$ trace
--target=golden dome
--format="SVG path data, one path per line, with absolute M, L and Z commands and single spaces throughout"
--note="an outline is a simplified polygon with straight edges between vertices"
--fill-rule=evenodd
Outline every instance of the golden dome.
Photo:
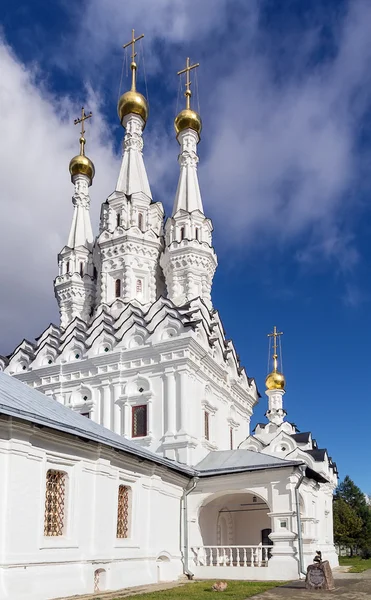
M 118 104 L 118 114 L 120 119 L 121 125 L 125 116 L 131 113 L 141 116 L 145 124 L 148 117 L 148 105 L 146 100 L 143 95 L 136 91 L 131 90 L 124 93 L 120 98 Z
M 89 177 L 92 182 L 95 174 L 95 168 L 93 163 L 88 157 L 83 154 L 79 154 L 71 159 L 69 166 L 69 170 L 71 175 L 71 178 L 76 175 L 80 174 L 85 175 Z M 81 144 L 81 138 L 80 141 Z
M 188 128 L 190 128 L 194 130 L 200 135 L 202 127 L 202 121 L 200 116 L 198 113 L 191 109 L 186 108 L 179 113 L 175 119 L 174 124 L 177 136 L 181 130 L 182 131 Z
M 285 387 L 285 378 L 283 374 L 278 372 L 279 371 L 273 371 L 267 375 L 265 383 L 266 383 L 266 388 L 269 390 L 283 390 Z

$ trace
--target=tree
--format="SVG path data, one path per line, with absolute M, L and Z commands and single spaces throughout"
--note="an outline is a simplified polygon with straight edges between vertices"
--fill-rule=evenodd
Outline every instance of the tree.
M 361 490 L 347 475 L 335 492 L 334 507 L 334 520 L 336 512 L 337 527 L 334 522 L 334 532 L 335 540 L 345 536 L 343 521 L 349 523 L 351 534 L 348 538 L 355 540 L 352 542 L 336 542 L 352 546 L 356 546 L 365 554 L 371 552 L 371 509 L 366 500 L 365 494 Z M 361 522 L 361 529 L 357 532 L 357 523 L 354 519 L 354 514 Z M 344 502 L 348 508 L 344 508 Z
M 362 530 L 362 520 L 355 511 L 343 498 L 339 497 L 340 498 L 335 498 L 333 510 L 334 528 L 334 540 L 337 545 L 346 546 L 352 548 L 357 545 L 358 540 Z

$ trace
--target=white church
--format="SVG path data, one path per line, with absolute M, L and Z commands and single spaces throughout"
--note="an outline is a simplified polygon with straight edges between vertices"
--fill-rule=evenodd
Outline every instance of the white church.
M 233 342 L 225 338 L 222 322 L 212 302 L 212 281 L 218 261 L 212 244 L 212 221 L 205 215 L 197 174 L 201 118 L 191 107 L 190 74 L 195 65 L 186 64 L 186 108 L 175 117 L 180 173 L 171 216 L 164 222 L 163 204 L 153 200 L 143 158 L 143 134 L 148 114 L 147 100 L 136 90 L 135 33 L 132 37 L 132 87 L 119 98 L 118 114 L 125 131 L 122 160 L 115 190 L 102 205 L 99 234 L 93 235 L 89 211 L 89 187 L 93 184 L 95 167 L 85 153 L 84 121 L 91 115 L 81 114 L 80 153 L 69 162 L 74 189 L 72 225 L 67 242 L 60 252 L 54 288 L 60 311 L 60 325 L 50 324 L 33 343 L 24 339 L 8 357 L 0 357 L 0 526 L 0 599 L 5 600 L 38 600 L 117 589 L 178 578 L 269 580 L 287 580 L 300 578 L 318 549 L 333 567 L 338 563 L 333 543 L 332 495 L 337 483 L 337 466 L 309 432 L 300 433 L 287 419 L 283 405 L 285 379 L 279 368 L 278 340 L 280 333 L 274 328 L 272 335 L 272 371 L 266 378 L 267 418 L 250 433 L 250 420 L 259 396 L 255 382 L 240 364 Z

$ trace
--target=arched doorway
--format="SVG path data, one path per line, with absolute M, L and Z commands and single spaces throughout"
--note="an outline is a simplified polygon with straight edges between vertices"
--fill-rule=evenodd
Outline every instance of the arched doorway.
M 199 514 L 199 525 L 203 547 L 193 548 L 196 564 L 207 566 L 266 566 L 270 557 L 272 543 L 268 536 L 271 530 L 270 508 L 263 498 L 251 492 L 235 492 L 213 498 L 205 503 L 201 508 Z
M 94 592 L 98 592 L 107 590 L 106 589 L 106 573 L 105 569 L 96 569 L 94 573 Z

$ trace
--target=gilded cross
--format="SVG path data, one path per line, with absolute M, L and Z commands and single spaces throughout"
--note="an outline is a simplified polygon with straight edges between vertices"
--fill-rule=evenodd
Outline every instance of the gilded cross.
M 141 35 L 136 38 L 135 37 L 135 31 L 136 30 L 132 29 L 132 39 L 127 43 L 123 45 L 124 50 L 125 49 L 131 45 L 132 49 L 131 50 L 131 58 L 132 80 L 132 91 L 136 91 L 136 77 L 135 75 L 137 66 L 135 62 L 135 58 L 137 54 L 135 51 L 135 43 L 141 39 L 144 38 L 144 34 Z
M 80 142 L 80 154 L 84 156 L 84 149 L 85 141 L 86 141 L 84 137 L 85 131 L 84 124 L 85 120 L 86 120 L 92 117 L 92 111 L 88 114 L 85 113 L 85 111 L 84 107 L 82 107 L 81 112 L 81 117 L 78 119 L 73 120 L 75 125 L 76 125 L 81 123 Z
M 283 335 L 283 332 L 278 332 L 276 326 L 274 326 L 273 331 L 272 333 L 268 334 L 268 337 L 272 337 L 273 339 L 273 365 L 274 371 L 277 371 L 277 360 L 278 356 L 277 351 L 277 338 L 282 335 Z
M 190 61 L 189 57 L 187 57 L 186 62 L 186 67 L 182 70 L 177 73 L 177 75 L 182 75 L 180 74 L 186 73 L 186 85 L 185 83 L 186 90 L 184 96 L 185 94 L 186 100 L 186 109 L 190 109 L 190 102 L 191 92 L 190 88 L 191 84 L 190 77 L 190 71 L 195 68 L 199 67 L 200 66 L 199 62 L 192 65 L 190 65 Z

